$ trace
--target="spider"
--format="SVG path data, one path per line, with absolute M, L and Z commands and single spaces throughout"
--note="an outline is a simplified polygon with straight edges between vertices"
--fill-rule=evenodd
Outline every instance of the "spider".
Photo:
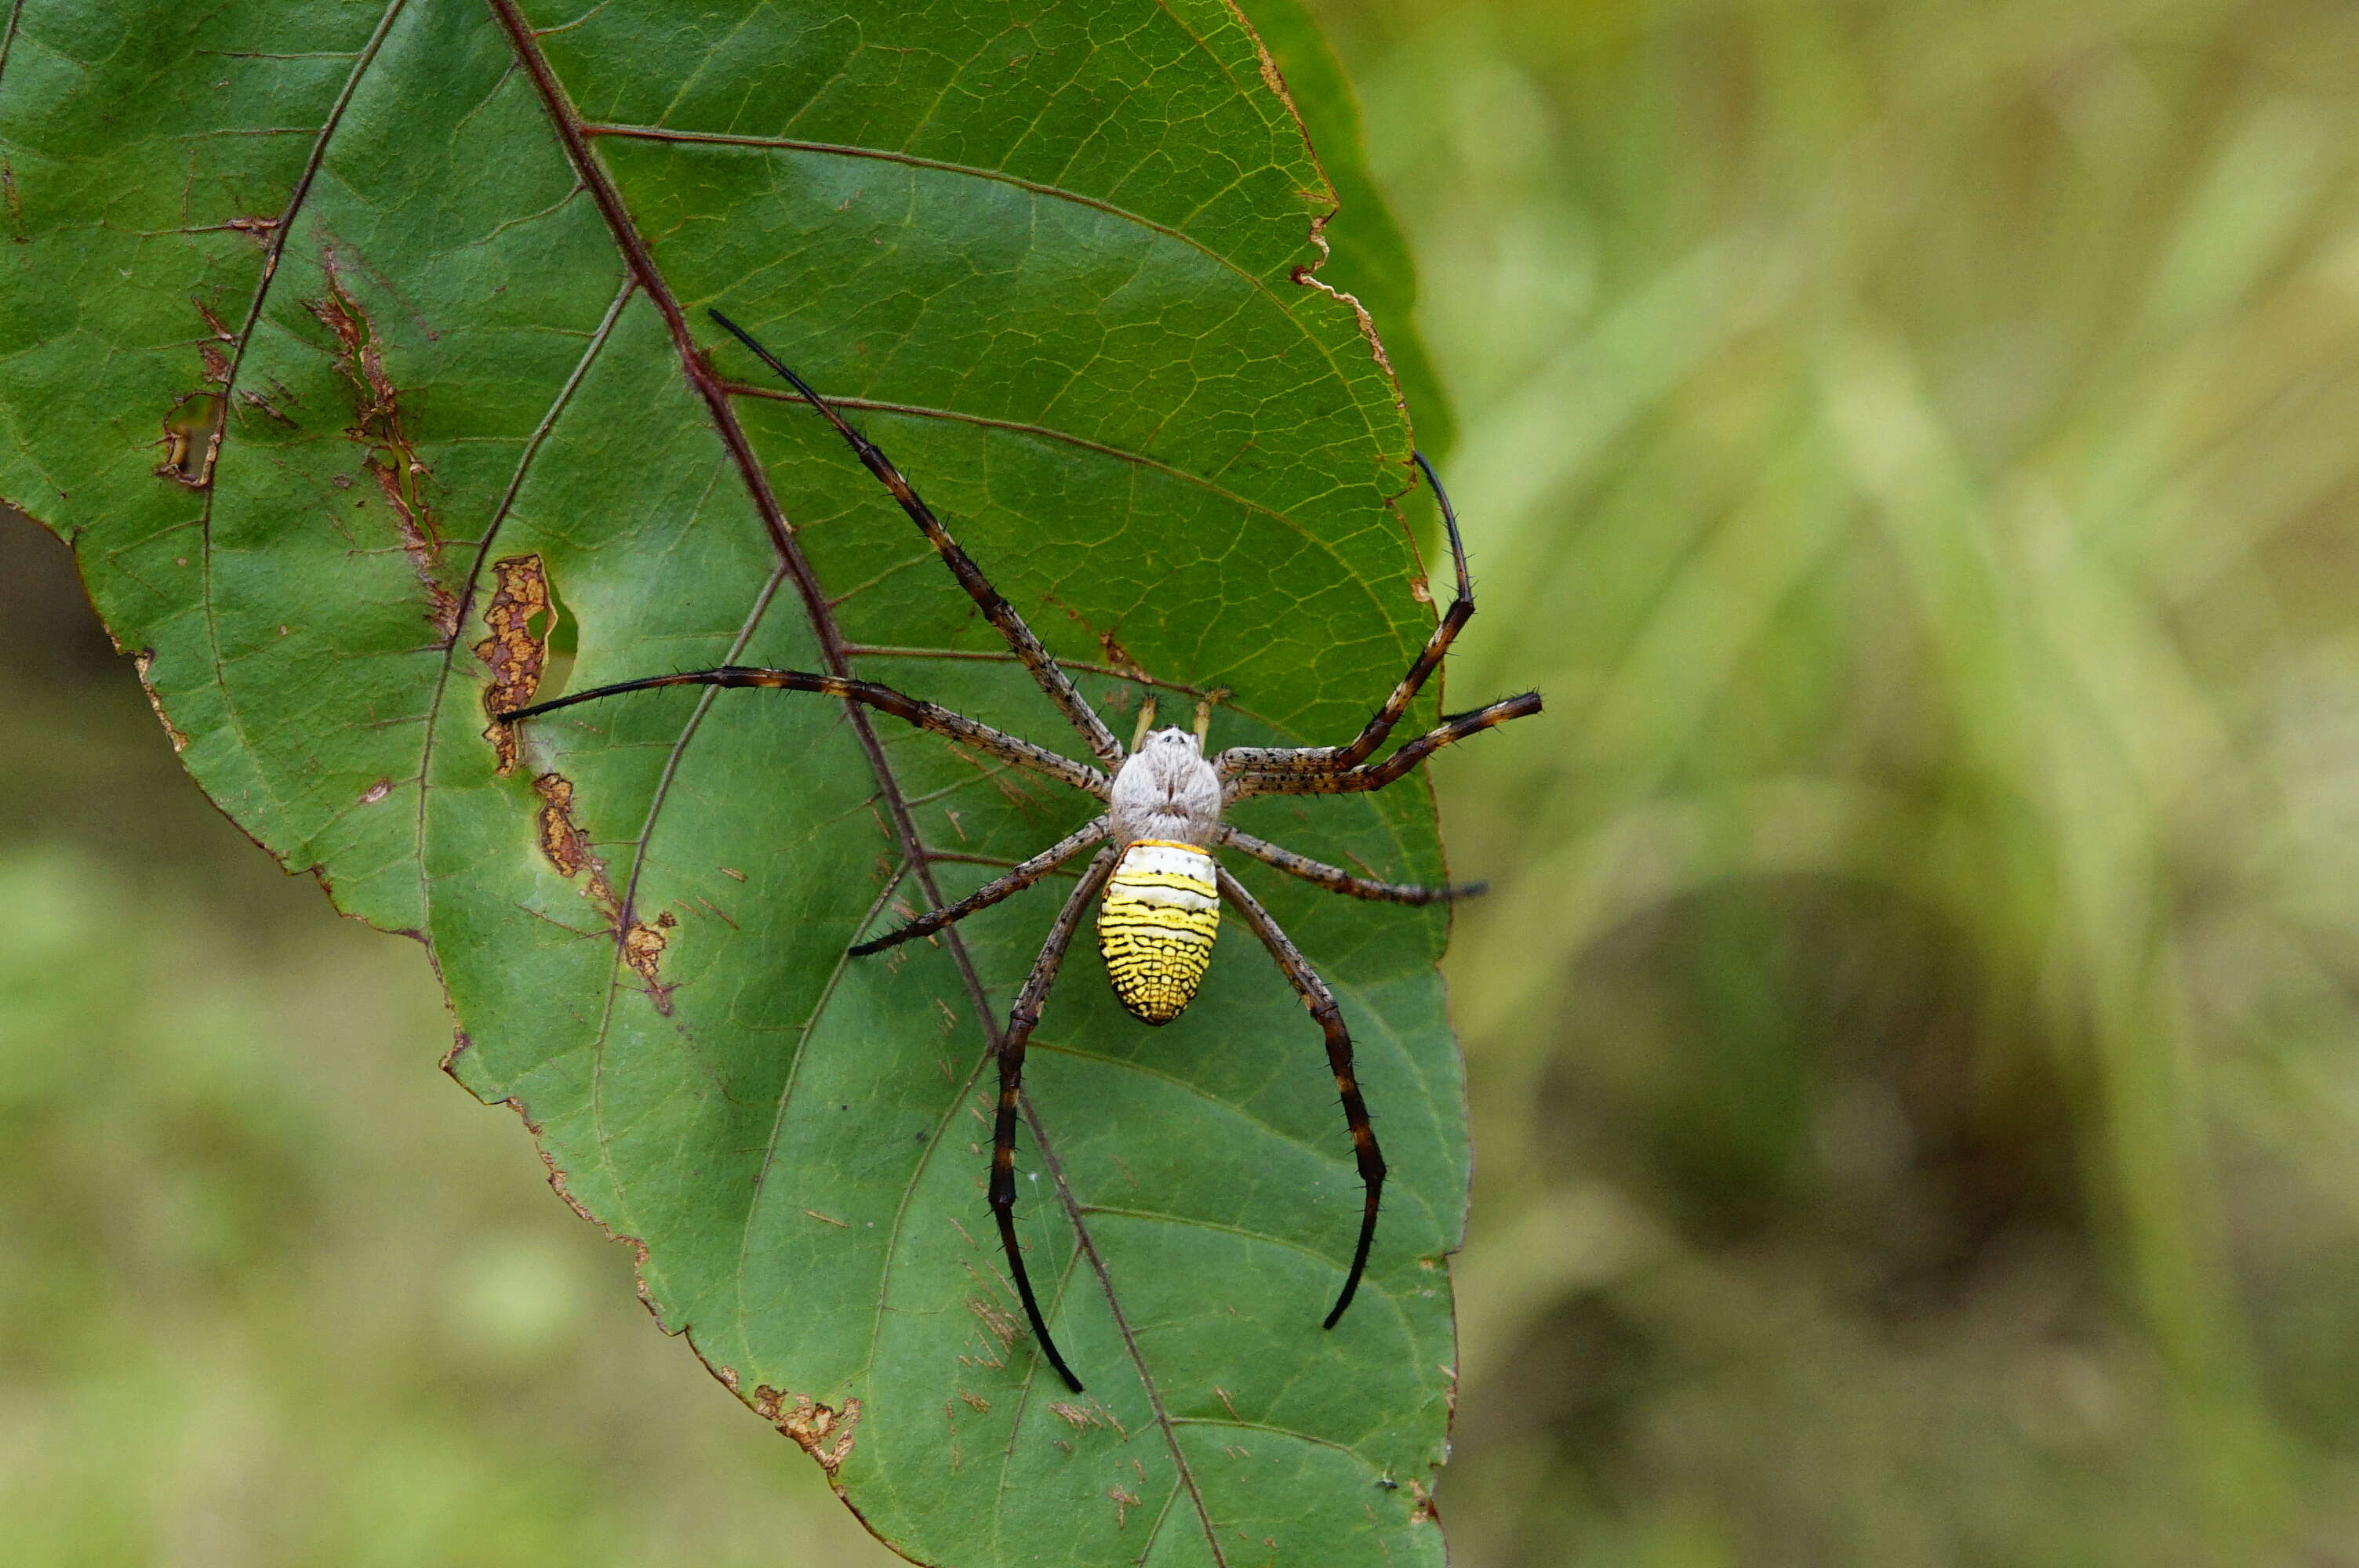
M 1087 904 L 1103 892 L 1096 933 L 1114 993 L 1129 1013 L 1150 1026 L 1171 1022 L 1189 1006 L 1210 965 L 1221 907 L 1225 903 L 1264 946 L 1322 1030 L 1365 1195 L 1350 1269 L 1322 1327 L 1332 1329 L 1353 1302 L 1369 1258 L 1386 1171 L 1354 1073 L 1353 1042 L 1332 992 L 1262 905 L 1210 852 L 1226 847 L 1333 892 L 1415 906 L 1473 895 L 1484 885 L 1418 886 L 1362 878 L 1248 835 L 1223 820 L 1232 803 L 1254 795 L 1364 793 L 1395 783 L 1439 748 L 1542 708 L 1538 693 L 1525 693 L 1445 719 L 1380 762 L 1370 762 L 1475 610 L 1456 516 L 1430 463 L 1412 454 L 1440 506 L 1456 570 L 1457 596 L 1401 680 L 1356 737 L 1342 747 L 1234 747 L 1206 757 L 1212 696 L 1199 703 L 1192 729 L 1153 727 L 1155 699 L 1144 703 L 1130 748 L 1125 749 L 1009 602 L 994 589 L 885 454 L 792 370 L 719 310 L 713 318 L 824 417 L 891 494 L 1098 761 L 1093 767 L 876 683 L 827 674 L 737 665 L 651 676 L 572 693 L 499 716 L 509 723 L 619 694 L 671 687 L 758 687 L 823 694 L 858 703 L 1095 796 L 1107 809 L 1074 832 L 970 893 L 849 950 L 863 957 L 935 933 L 1040 881 L 1084 849 L 1098 846 L 1056 917 L 996 1044 L 999 1084 L 988 1198 L 1013 1279 L 1038 1346 L 1069 1389 L 1083 1390 L 1049 1335 L 1015 1231 L 1015 1142 L 1026 1047 Z

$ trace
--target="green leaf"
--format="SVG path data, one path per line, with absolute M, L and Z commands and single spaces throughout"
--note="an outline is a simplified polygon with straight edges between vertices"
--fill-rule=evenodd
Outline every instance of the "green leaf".
M 1320 280 L 1353 296 L 1385 329 L 1382 341 L 1415 422 L 1419 445 L 1429 459 L 1440 462 L 1455 444 L 1455 422 L 1446 395 L 1419 334 L 1409 329 L 1419 290 L 1411 253 L 1365 166 L 1359 103 L 1324 36 L 1299 0 L 1247 0 L 1252 23 L 1281 74 L 1289 101 L 1302 122 L 1339 204 L 1321 233 L 1333 254 Z
M 1220 688 L 1214 744 L 1333 742 L 1355 730 L 1433 624 L 1407 520 L 1409 435 L 1384 359 L 1348 301 L 1300 280 L 1334 197 L 1249 27 L 1224 4 L 794 5 L 622 0 L 510 17 L 472 0 L 238 0 L 210 10 L 24 0 L 0 57 L 6 292 L 0 316 L 0 492 L 74 541 L 91 590 L 207 790 L 288 866 L 315 869 L 346 912 L 429 943 L 460 1027 L 451 1072 L 525 1116 L 569 1201 L 637 1247 L 648 1304 L 743 1398 L 805 1444 L 879 1536 L 919 1561 L 963 1563 L 1439 1563 L 1425 1487 L 1442 1453 L 1454 1357 L 1444 1258 L 1459 1238 L 1467 1171 L 1459 1067 L 1435 972 L 1444 915 L 1337 899 L 1242 870 L 1340 993 L 1393 1173 L 1367 1285 L 1333 1333 L 1318 1326 L 1349 1258 L 1360 1194 L 1316 1027 L 1234 920 L 1196 1008 L 1159 1032 L 1131 1022 L 1078 946 L 1035 1041 L 1019 1221 L 1061 1346 L 1090 1390 L 1068 1399 L 1020 1329 L 983 1203 L 987 1033 L 962 964 L 1001 1014 L 1045 932 L 1056 883 L 979 914 L 941 941 L 848 960 L 845 946 L 937 886 L 953 895 L 1086 819 L 1093 802 L 892 725 L 803 694 L 669 689 L 534 719 L 511 759 L 487 735 L 486 695 L 545 661 L 538 693 L 727 662 L 816 668 L 846 644 L 853 669 L 1070 752 L 1075 741 L 885 494 L 820 421 L 702 318 L 717 304 L 853 412 L 1125 735 L 1148 677 L 1171 706 Z M 1415 779 L 1376 796 L 1250 802 L 1247 828 L 1389 878 L 1442 874 L 1430 795 Z M 901 815 L 926 846 L 954 855 L 901 876 Z

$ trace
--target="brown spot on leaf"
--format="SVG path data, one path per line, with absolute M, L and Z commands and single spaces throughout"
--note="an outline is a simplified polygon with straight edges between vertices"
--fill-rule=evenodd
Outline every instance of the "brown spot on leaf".
M 1133 678 L 1144 678 L 1146 672 L 1120 643 L 1111 630 L 1103 630 L 1096 633 L 1105 663 Z
M 788 1396 L 764 1384 L 756 1390 L 754 1409 L 817 1460 L 831 1481 L 853 1447 L 855 1429 L 861 1416 L 862 1400 L 848 1398 L 840 1411 L 804 1396 L 793 1396 L 792 1409 L 786 1408 Z
M 185 751 L 190 740 L 169 719 L 149 677 L 154 660 L 153 650 L 146 650 L 135 655 L 136 671 L 153 710 L 165 730 L 176 754 Z
M 604 883 L 604 864 L 590 854 L 587 842 L 572 817 L 574 785 L 561 775 L 551 772 L 535 779 L 535 789 L 545 803 L 538 816 L 542 851 L 560 874 L 570 880 L 594 867 L 593 889 Z M 611 888 L 606 890 L 606 898 L 612 899 Z
M 520 736 L 501 717 L 532 704 L 544 671 L 549 639 L 554 628 L 555 611 L 543 563 L 538 555 L 524 555 L 493 562 L 495 589 L 484 615 L 490 634 L 474 645 L 473 652 L 490 669 L 491 680 L 484 694 L 484 705 L 493 722 L 483 731 L 497 757 L 495 772 L 503 777 L 514 772 L 520 761 Z
M 232 231 L 244 233 L 264 248 L 267 254 L 271 235 L 280 227 L 281 220 L 270 217 L 242 217 L 229 220 L 224 226 Z
M 398 394 L 385 368 L 383 350 L 371 319 L 343 284 L 335 249 L 330 245 L 321 255 L 328 297 L 305 302 L 310 312 L 336 337 L 338 362 L 354 389 L 355 422 L 344 433 L 369 454 L 364 461 L 392 512 L 401 546 L 409 558 L 428 601 L 427 618 L 446 647 L 457 635 L 459 599 L 439 578 L 440 538 L 424 488 L 432 474 L 404 431 Z
M 1047 1408 L 1052 1413 L 1076 1430 L 1085 1430 L 1099 1423 L 1091 1412 L 1071 1403 L 1058 1401 L 1049 1403 Z
M 1012 1346 L 1020 1332 L 1017 1321 L 1013 1314 L 984 1300 L 972 1297 L 969 1302 L 970 1309 L 998 1341 L 1003 1348 Z
M 659 960 L 668 940 L 660 930 L 643 923 L 634 923 L 623 935 L 623 948 L 625 960 L 641 978 L 658 1011 L 668 1015 L 671 1011 L 669 989 L 659 979 Z
M 291 428 L 299 428 L 298 422 L 260 394 L 250 390 L 241 389 L 237 395 L 240 401 L 259 410 L 268 416 Z
M 533 787 L 544 803 L 538 814 L 538 838 L 543 853 L 559 873 L 568 879 L 585 878 L 582 893 L 599 913 L 608 931 L 617 936 L 624 961 L 638 975 L 658 1012 L 669 1016 L 671 1012 L 670 989 L 659 977 L 659 961 L 669 940 L 665 931 L 677 926 L 677 919 L 665 911 L 653 925 L 626 919 L 623 903 L 614 889 L 605 860 L 595 854 L 574 817 L 574 785 L 562 775 L 552 772 L 536 777 Z
M 379 778 L 358 798 L 358 804 L 364 806 L 373 805 L 386 798 L 391 792 L 391 784 L 388 778 Z

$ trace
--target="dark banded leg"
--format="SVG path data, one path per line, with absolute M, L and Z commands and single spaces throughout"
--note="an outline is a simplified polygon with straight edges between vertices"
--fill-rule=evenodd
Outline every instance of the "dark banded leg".
M 1407 673 L 1377 712 L 1354 740 L 1342 748 L 1235 748 L 1223 754 L 1221 762 L 1223 773 L 1252 772 L 1299 773 L 1347 770 L 1365 761 L 1391 732 L 1475 610 L 1471 579 L 1453 507 L 1437 474 L 1421 452 L 1412 452 L 1413 460 L 1430 485 L 1441 512 L 1455 568 L 1458 594 Z
M 1059 1352 L 1049 1331 L 1022 1257 L 1013 1218 L 1015 1200 L 1014 1157 L 1023 1064 L 1028 1040 L 1087 903 L 1102 888 L 1114 865 L 1114 851 L 1110 846 L 1093 859 L 1053 924 L 1034 967 L 1019 992 L 998 1045 L 999 1086 L 988 1200 L 998 1227 L 1008 1265 L 1037 1341 L 1051 1365 L 1072 1392 L 1082 1392 L 1082 1386 Z
M 1022 862 L 962 899 L 922 914 L 883 936 L 853 946 L 848 951 L 854 956 L 866 956 L 939 931 L 1037 882 L 1076 852 L 1107 838 L 1110 818 L 1101 816 L 1044 851 Z
M 1435 751 L 1510 719 L 1540 712 L 1543 701 L 1538 693 L 1525 693 L 1447 719 L 1441 726 L 1406 744 L 1382 762 L 1337 772 L 1248 772 L 1234 775 L 1226 785 L 1230 800 L 1266 795 L 1355 793 L 1379 789 L 1397 781 Z
M 773 688 L 810 692 L 853 700 L 1016 765 L 1036 771 L 1103 799 L 1109 793 L 1106 776 L 1097 770 L 982 724 L 946 708 L 875 683 L 815 673 L 743 666 L 724 666 L 716 669 L 640 678 L 573 693 L 498 716 L 499 722 L 510 723 L 582 703 L 629 692 L 680 686 Z
M 1332 1329 L 1352 1302 L 1364 1271 L 1375 1232 L 1386 1168 L 1354 1074 L 1353 1044 L 1332 993 L 1264 908 L 1224 868 L 1217 871 L 1220 892 L 1261 940 L 1323 1030 L 1329 1062 L 1338 1087 L 1365 1195 L 1362 1224 L 1345 1281 L 1321 1327 Z
M 1372 901 L 1419 905 L 1473 896 L 1486 891 L 1487 882 L 1438 886 L 1397 883 L 1359 877 L 1224 826 L 1222 842 L 1276 868 L 1330 891 Z
M 971 557 L 959 546 L 891 461 L 793 371 L 716 308 L 707 313 L 804 397 L 832 425 L 920 530 L 961 585 L 1103 764 L 1113 767 L 1125 754 L 1119 743 L 1009 602 L 990 585 Z

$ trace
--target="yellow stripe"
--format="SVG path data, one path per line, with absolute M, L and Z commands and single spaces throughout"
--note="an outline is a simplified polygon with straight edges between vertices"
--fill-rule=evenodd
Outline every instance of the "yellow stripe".
M 1097 919 L 1101 952 L 1115 995 L 1126 1009 L 1144 1022 L 1158 1025 L 1178 1017 L 1192 1000 L 1210 965 L 1218 926 L 1217 888 L 1208 875 L 1131 867 L 1132 852 L 1142 846 L 1181 850 L 1209 868 L 1211 856 L 1200 847 L 1169 841 L 1141 840 L 1129 847 L 1109 882 Z M 1204 907 L 1136 894 L 1147 889 L 1171 890 L 1206 900 Z

